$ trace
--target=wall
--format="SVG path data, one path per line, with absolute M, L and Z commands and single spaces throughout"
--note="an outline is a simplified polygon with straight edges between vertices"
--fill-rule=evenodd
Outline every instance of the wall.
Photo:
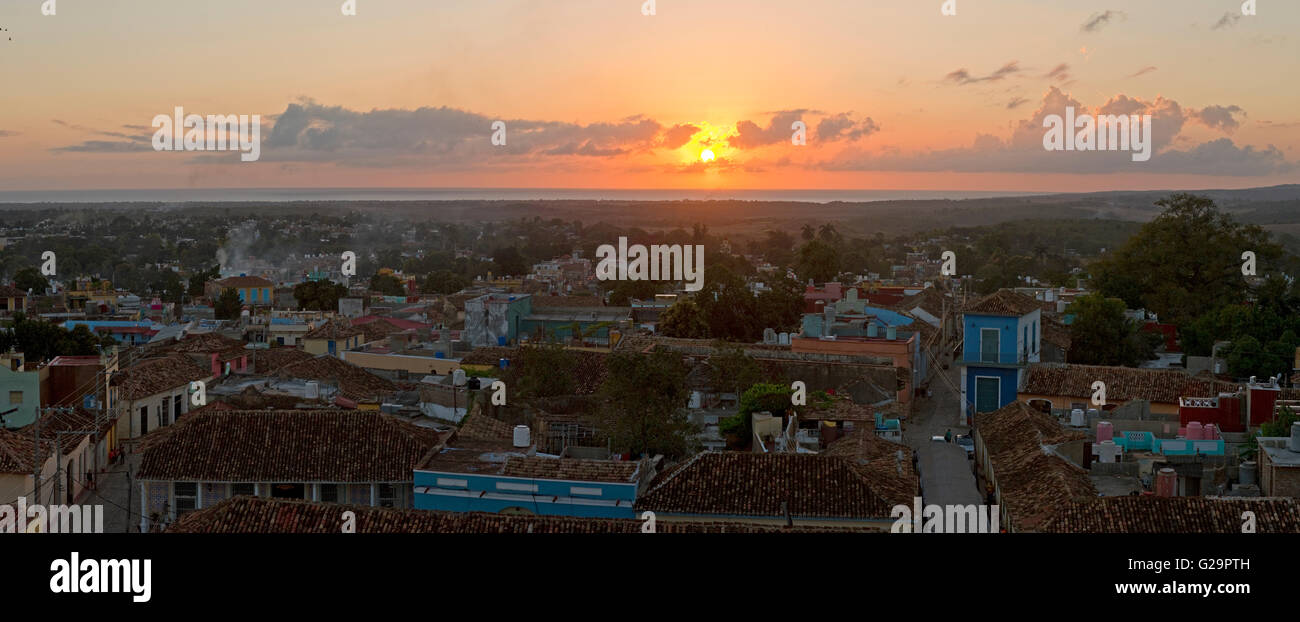
M 349 351 L 340 353 L 343 360 L 363 368 L 390 371 L 406 371 L 412 375 L 425 375 L 432 374 L 445 375 L 460 367 L 459 362 L 451 359 L 439 359 L 429 356 L 420 356 L 393 354 L 383 354 L 355 351 Z
M 16 407 L 17 411 L 4 416 L 6 427 L 13 428 L 22 427 L 35 421 L 36 415 L 40 407 L 41 395 L 40 375 L 37 371 L 21 372 L 12 371 L 6 366 L 0 366 L 0 412 Z M 11 391 L 21 393 L 21 403 L 15 405 L 9 401 Z
M 508 508 L 520 507 L 539 515 L 553 515 L 612 518 L 634 518 L 636 514 L 632 505 L 636 498 L 637 486 L 633 483 L 588 482 L 425 471 L 416 471 L 414 477 L 416 509 L 464 512 L 475 511 L 496 513 Z M 600 494 L 585 495 L 575 494 L 575 489 L 589 489 Z M 417 492 L 422 486 L 440 490 L 439 494 Z M 535 487 L 534 491 L 511 489 L 517 487 Z M 616 506 L 610 501 L 623 501 Z

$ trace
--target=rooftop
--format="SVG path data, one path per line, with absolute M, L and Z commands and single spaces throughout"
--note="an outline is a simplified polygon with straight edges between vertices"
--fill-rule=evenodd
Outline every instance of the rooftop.
M 1089 398 L 1093 395 L 1092 382 L 1101 381 L 1105 383 L 1108 400 L 1121 401 L 1144 399 L 1154 402 L 1177 403 L 1181 396 L 1213 396 L 1223 393 L 1234 393 L 1240 388 L 1237 384 L 1218 380 L 1209 375 L 1191 375 L 1179 370 L 1147 369 L 1113 366 L 1045 364 L 1031 364 L 1028 369 L 1020 389 L 1021 394 Z
M 209 371 L 199 366 L 184 354 L 173 353 L 162 356 L 146 359 L 113 374 L 109 382 L 110 386 L 120 387 L 120 399 L 133 400 L 150 396 L 185 385 L 192 381 L 205 380 L 211 375 Z
M 1082 499 L 1064 505 L 1041 525 L 1037 531 L 1060 533 L 1177 533 L 1184 534 L 1227 533 L 1240 534 L 1242 530 L 1242 514 L 1247 511 L 1255 513 L 1257 533 L 1300 533 L 1300 503 L 1291 498 L 1162 497 L 1151 495 Z
M 1006 316 L 1020 317 L 1039 309 L 1041 304 L 1032 298 L 1006 289 L 1002 289 L 977 300 L 967 305 L 962 311 L 967 314 Z

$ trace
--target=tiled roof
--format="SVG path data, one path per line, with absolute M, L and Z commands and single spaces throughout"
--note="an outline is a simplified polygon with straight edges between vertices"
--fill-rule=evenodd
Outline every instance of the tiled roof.
M 1039 303 L 1030 297 L 1010 290 L 1002 289 L 970 303 L 962 311 L 969 314 L 1011 316 L 1020 317 L 1039 309 Z
M 398 389 L 393 382 L 369 372 L 357 366 L 329 355 L 320 355 L 307 359 L 286 365 L 273 372 L 277 376 L 284 378 L 295 378 L 307 380 L 327 380 L 335 383 L 343 397 L 356 401 L 372 401 Z
M 303 335 L 301 339 L 333 339 L 335 340 L 344 339 L 364 333 L 361 328 L 354 327 L 347 323 L 343 322 L 328 322 Z
M 210 372 L 192 361 L 189 357 L 183 354 L 173 353 L 164 356 L 143 360 L 123 370 L 118 371 L 111 376 L 110 385 L 121 388 L 120 399 L 133 400 L 150 396 L 185 385 L 192 381 L 204 380 L 210 376 Z
M 1041 525 L 1037 531 L 1063 533 L 1175 533 L 1184 534 L 1225 533 L 1241 534 L 1242 530 L 1242 516 L 1247 510 L 1255 514 L 1257 533 L 1300 533 L 1300 504 L 1293 498 L 1160 497 L 1151 495 L 1110 497 L 1080 500 L 1064 505 Z
M 263 288 L 275 286 L 273 282 L 264 278 L 255 276 L 235 276 L 215 281 L 216 284 L 224 288 L 251 288 L 256 287 Z
M 237 352 L 241 354 L 245 353 L 245 343 L 216 333 L 201 333 L 190 335 L 180 341 L 172 341 L 157 348 L 162 351 L 182 353 L 200 353 L 204 354 L 217 353 L 223 354 Z
M 362 506 L 240 496 L 225 500 L 210 507 L 188 513 L 167 528 L 167 533 L 339 533 L 342 529 L 342 512 L 354 512 L 356 533 L 440 533 L 444 534 L 531 533 L 641 533 L 643 521 L 636 519 L 606 519 L 551 516 L 517 516 L 481 513 L 458 513 Z M 727 522 L 680 522 L 656 521 L 656 533 L 792 533 L 854 531 L 846 528 L 788 527 Z
M 714 515 L 783 518 L 782 502 L 786 504 L 792 518 L 874 519 L 889 518 L 893 503 L 874 488 L 867 474 L 848 460 L 832 456 L 801 454 L 762 454 L 734 452 L 705 452 L 697 455 L 685 464 L 662 475 L 637 502 L 637 509 L 676 514 Z
M 913 451 L 910 447 L 878 437 L 871 428 L 859 429 L 829 444 L 822 455 L 842 458 L 850 462 L 853 467 L 863 473 L 876 493 L 892 504 L 911 504 L 914 498 L 920 496 L 918 475 L 914 469 L 912 461 Z
M 1064 350 L 1068 351 L 1072 341 L 1068 328 L 1054 319 L 1050 319 L 1045 316 L 1042 325 L 1042 341 L 1056 346 Z
M 411 482 L 413 470 L 441 441 L 444 434 L 371 411 L 227 411 L 192 413 L 145 436 L 141 445 L 143 453 L 137 477 L 144 480 L 253 482 Z
M 390 323 L 383 321 L 374 321 L 355 325 L 355 328 L 359 329 L 363 336 L 363 341 L 368 342 L 379 341 L 392 334 L 402 332 L 403 329 L 397 327 Z
M 40 416 L 39 435 L 53 446 L 57 435 L 61 434 L 61 451 L 65 456 L 71 453 L 85 436 L 79 433 L 75 439 L 69 433 L 96 430 L 102 435 L 117 424 L 111 417 L 101 416 L 97 419 L 95 412 L 78 407 L 69 410 L 51 409 Z M 32 423 L 18 430 L 19 434 L 29 438 L 31 437 L 36 424 Z
M 635 461 L 583 460 L 565 458 L 523 457 L 510 457 L 506 461 L 501 475 L 515 477 L 617 483 L 635 482 L 640 463 Z
M 1092 384 L 1097 381 L 1105 382 L 1107 400 L 1124 401 L 1135 399 L 1144 399 L 1153 402 L 1177 403 L 1180 397 L 1193 396 L 1205 397 L 1217 395 L 1221 392 L 1235 392 L 1239 386 L 1232 383 L 1220 381 L 1208 376 L 1194 376 L 1180 370 L 1146 369 L 1112 366 L 1036 364 L 1029 367 L 1019 393 L 1031 395 L 1058 396 L 1084 398 L 1093 396 Z
M 898 311 L 909 311 L 919 307 L 938 319 L 945 309 L 949 310 L 953 309 L 953 302 L 941 291 L 934 287 L 928 287 L 913 295 L 904 298 L 897 303 L 890 306 L 890 309 Z
M 10 285 L 4 284 L 0 284 L 0 298 L 27 298 L 27 292 Z
M 481 408 L 481 404 L 476 404 L 476 408 L 462 423 L 457 432 L 457 439 L 499 441 L 512 439 L 513 426 L 505 422 L 484 413 Z
M 292 347 L 273 347 L 268 349 L 255 351 L 251 354 L 254 361 L 254 372 L 260 374 L 270 374 L 288 365 L 310 359 L 315 358 L 315 356 L 303 350 Z
M 30 475 L 35 469 L 32 461 L 34 441 L 30 433 L 25 434 L 0 427 L 0 473 L 19 474 L 25 474 Z M 52 444 L 42 440 L 40 451 L 42 457 L 48 457 L 53 448 Z
M 975 427 L 989 460 L 999 493 L 999 501 L 1010 517 L 1012 524 L 1006 527 L 1020 530 L 1031 529 L 1063 504 L 1076 498 L 1096 496 L 1097 492 L 1085 470 L 1070 463 L 1050 450 L 1051 446 L 1085 438 L 1084 433 L 1065 430 L 1052 416 L 1031 408 L 1023 402 L 1014 402 L 996 411 L 975 414 Z

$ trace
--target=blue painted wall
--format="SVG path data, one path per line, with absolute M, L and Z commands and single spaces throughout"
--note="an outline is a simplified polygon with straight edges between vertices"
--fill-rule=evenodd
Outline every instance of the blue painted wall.
M 415 509 L 463 512 L 485 512 L 496 513 L 510 507 L 519 507 L 539 515 L 551 515 L 606 518 L 632 518 L 636 516 L 633 506 L 638 486 L 633 483 L 584 482 L 580 481 L 539 479 L 424 471 L 414 471 L 414 486 L 417 491 L 414 496 Z M 449 491 L 467 491 L 471 494 L 463 496 L 422 493 L 418 491 L 423 487 Z M 536 485 L 536 492 L 499 489 L 498 483 L 518 485 Z M 600 490 L 600 495 L 577 495 L 572 492 L 573 487 Z M 610 504 L 583 504 L 583 500 L 594 501 L 623 501 L 617 506 Z M 463 480 L 464 486 L 451 485 L 447 480 Z

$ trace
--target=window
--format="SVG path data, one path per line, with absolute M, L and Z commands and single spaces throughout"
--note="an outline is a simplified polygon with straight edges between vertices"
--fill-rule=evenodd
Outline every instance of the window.
M 182 403 L 183 395 L 175 395 L 173 402 L 173 416 L 172 418 L 173 422 L 178 420 L 180 415 L 182 414 Z
M 980 357 L 981 362 L 990 362 L 995 363 L 999 361 L 1000 339 L 1000 331 L 997 329 L 991 329 L 985 328 L 980 331 Z
M 255 495 L 255 484 L 251 483 L 235 483 L 231 485 L 231 496 L 238 496 L 240 495 L 251 496 Z
M 197 509 L 197 499 L 198 497 L 197 484 L 192 482 L 176 482 L 174 485 L 174 496 L 175 516 L 178 518 L 184 514 Z
M 171 422 L 168 417 L 169 404 L 170 400 L 164 397 L 161 402 L 158 410 L 159 426 L 167 425 Z
M 22 391 L 9 391 L 9 404 L 12 405 L 22 404 L 24 395 Z
M 391 484 L 378 484 L 378 505 L 381 507 L 396 507 L 396 487 Z
M 1036 320 L 1033 325 L 1032 339 L 1033 345 L 1033 352 L 1037 354 L 1039 350 L 1038 329 L 1038 323 Z
M 325 502 L 338 502 L 338 484 L 320 484 L 320 501 Z

